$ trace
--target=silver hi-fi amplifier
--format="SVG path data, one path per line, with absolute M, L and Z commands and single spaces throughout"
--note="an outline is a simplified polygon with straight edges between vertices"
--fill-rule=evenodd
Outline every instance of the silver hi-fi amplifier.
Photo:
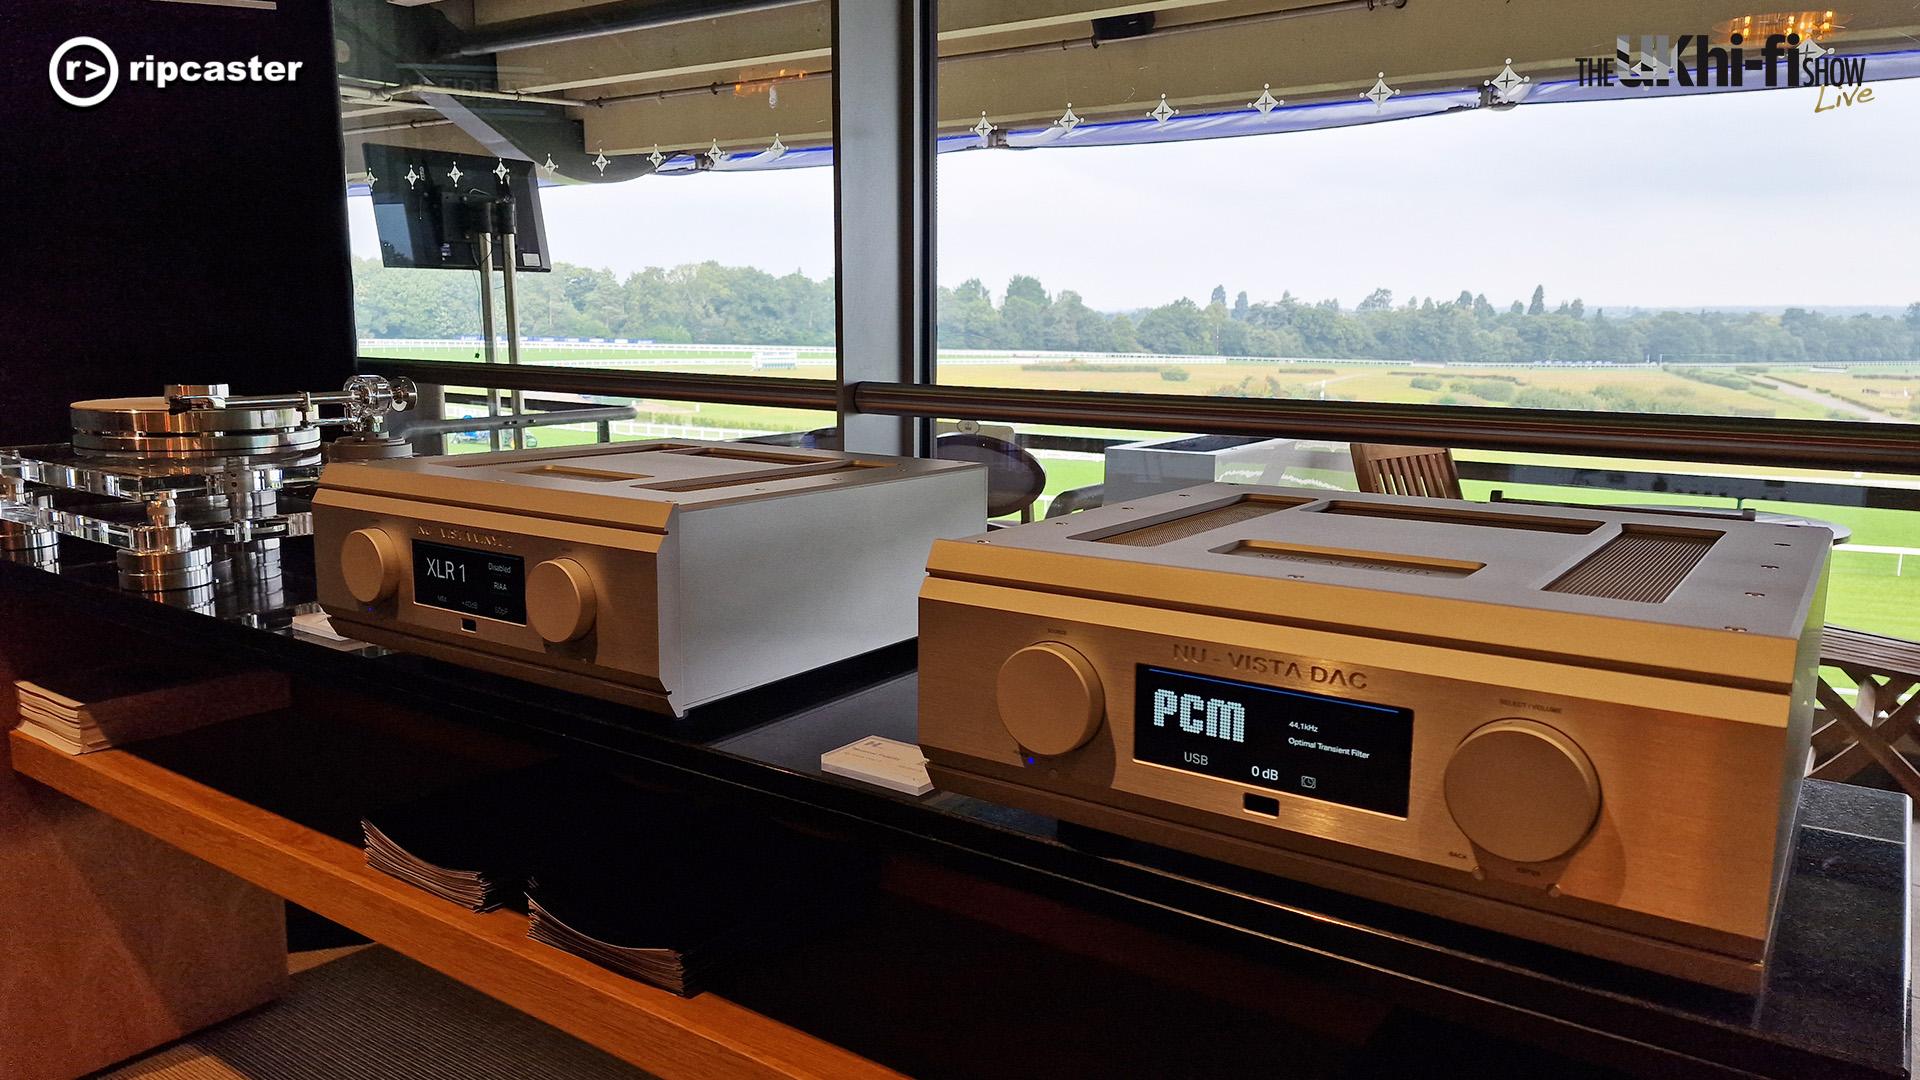
M 1824 529 L 1624 511 L 1460 502 L 1212 484 L 934 546 L 921 604 L 920 738 L 934 781 L 944 788 L 1673 975 L 1749 992 L 1759 987 L 1807 751 L 1830 536 Z
M 916 592 L 932 542 L 985 527 L 986 473 L 979 465 L 756 445 L 672 441 L 332 464 L 323 472 L 314 508 L 319 600 L 341 632 L 367 641 L 677 715 L 696 705 L 914 637 Z

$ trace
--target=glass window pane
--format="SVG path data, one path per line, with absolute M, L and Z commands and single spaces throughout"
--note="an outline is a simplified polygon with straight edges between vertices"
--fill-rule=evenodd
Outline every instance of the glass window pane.
M 1049 5 L 1050 18 L 978 23 L 977 6 L 954 2 L 943 9 L 939 246 L 941 381 L 953 384 L 1581 410 L 1909 422 L 1920 373 L 1919 215 L 1896 212 L 1920 162 L 1917 53 L 1897 4 L 1866 5 L 1813 32 L 1830 55 L 1794 52 L 1751 27 L 1746 58 L 1772 66 L 1725 90 L 1713 84 L 1738 26 L 1614 26 L 1608 11 L 1555 11 L 1552 18 L 1463 13 L 1433 4 L 1297 16 L 1204 4 L 1121 20 L 1091 19 L 1088 5 Z M 1638 86 L 1598 83 L 1620 31 L 1668 64 Z
M 400 6 L 377 0 L 336 0 L 357 309 L 363 356 L 472 360 L 484 358 L 479 280 L 474 271 L 395 265 L 393 231 L 428 188 L 445 199 L 498 190 L 495 167 L 530 173 L 538 189 L 542 265 L 516 274 L 515 310 L 524 363 L 802 376 L 830 370 L 834 328 L 831 58 L 826 3 L 611 31 L 608 19 L 635 19 L 631 5 L 555 5 L 537 0 L 476 0 L 469 21 L 452 5 Z M 499 360 L 508 330 L 501 278 L 495 273 L 494 298 Z M 440 231 L 467 229 L 447 207 Z
M 619 442 L 658 439 L 735 441 L 739 440 L 773 441 L 785 445 L 832 446 L 830 432 L 836 420 L 832 413 L 795 409 L 527 391 L 523 410 L 534 414 L 612 406 L 634 406 L 635 418 L 605 422 L 605 441 Z M 524 448 L 582 445 L 603 441 L 600 423 L 542 425 L 529 429 L 521 444 Z M 467 387 L 446 387 L 442 414 L 448 418 L 487 416 L 485 390 Z M 446 453 L 482 452 L 493 448 L 487 431 L 453 433 L 445 436 Z

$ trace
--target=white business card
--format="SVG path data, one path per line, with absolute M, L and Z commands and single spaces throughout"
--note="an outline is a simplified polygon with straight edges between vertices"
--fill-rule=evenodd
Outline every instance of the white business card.
M 311 612 L 294 616 L 291 621 L 294 628 L 309 634 L 334 641 L 345 641 L 349 639 L 333 630 L 328 616 L 323 612 Z
M 917 745 L 877 736 L 870 736 L 822 754 L 821 767 L 825 772 L 858 780 L 911 795 L 924 795 L 934 789 L 926 769 L 926 759 Z

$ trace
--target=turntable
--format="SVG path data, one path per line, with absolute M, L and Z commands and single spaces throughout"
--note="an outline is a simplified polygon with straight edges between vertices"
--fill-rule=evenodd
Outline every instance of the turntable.
M 386 455 L 409 453 L 407 444 L 380 434 L 380 419 L 412 404 L 411 382 L 356 375 L 340 391 L 233 397 L 224 384 L 170 385 L 158 396 L 88 400 L 72 403 L 72 443 L 0 449 L 0 556 L 49 569 L 57 564 L 57 537 L 65 535 L 113 546 L 121 586 L 202 610 L 210 607 L 216 582 L 278 590 L 281 540 L 308 534 L 311 514 L 303 493 L 317 480 L 323 462 L 322 427 L 342 426 L 348 433 L 327 448 L 330 453 Z

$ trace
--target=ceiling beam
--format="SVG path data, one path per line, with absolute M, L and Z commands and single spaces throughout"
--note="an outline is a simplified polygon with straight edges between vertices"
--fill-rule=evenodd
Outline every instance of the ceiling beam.
M 1273 23 L 1232 21 L 1307 6 L 1260 0 L 1172 0 L 1155 6 L 1157 32 L 1100 46 L 1007 54 L 1008 47 L 1084 41 L 1092 34 L 1086 18 L 1141 9 L 1087 0 L 947 0 L 941 6 L 940 129 L 950 132 L 971 127 L 983 111 L 996 126 L 1042 125 L 1059 116 L 1069 101 L 1086 120 L 1144 117 L 1165 93 L 1170 107 L 1191 112 L 1243 106 L 1267 86 L 1291 103 L 1358 99 L 1380 71 L 1400 91 L 1478 85 L 1512 56 L 1515 69 L 1538 80 L 1572 77 L 1575 56 L 1611 55 L 1618 32 L 1692 33 L 1738 15 L 1745 0 L 1615 0 L 1595 5 L 1569 5 L 1559 0 L 1409 0 L 1401 10 L 1338 11 Z M 499 58 L 503 90 L 566 95 L 582 102 L 564 111 L 581 122 L 585 153 L 616 155 L 708 149 L 714 142 L 729 151 L 762 149 L 778 134 L 788 146 L 820 145 L 832 140 L 828 5 L 818 0 L 741 17 L 722 17 L 649 31 L 515 50 Z M 1887 4 L 1851 18 L 1848 31 L 1831 42 L 1845 52 L 1895 47 L 1916 36 L 1914 9 Z M 525 0 L 515 10 L 561 7 L 578 0 Z M 781 70 L 808 77 L 769 85 Z M 478 0 L 503 11 L 503 0 Z
M 507 68 L 529 68 L 528 77 L 516 77 L 513 88 L 537 92 L 606 87 L 627 83 L 704 77 L 729 82 L 739 69 L 787 65 L 820 69 L 830 65 L 831 52 L 827 31 L 829 6 L 822 0 L 758 12 L 747 18 L 723 16 L 638 32 L 622 32 L 564 42 L 559 49 L 531 45 L 507 50 L 501 57 L 503 84 Z M 1087 38 L 1090 20 L 1142 11 L 1143 4 L 1094 3 L 1087 0 L 949 0 L 941 4 L 939 40 L 945 53 L 984 47 L 986 39 L 1008 39 L 995 44 L 1019 43 L 1052 34 Z M 1226 6 L 1267 10 L 1285 6 L 1273 3 L 1222 5 L 1220 0 L 1163 0 L 1151 6 L 1162 20 L 1188 9 Z M 538 73 L 566 70 L 555 62 L 562 57 L 572 61 L 581 74 L 564 78 L 540 78 Z
M 818 0 L 616 0 L 586 8 L 553 12 L 474 28 L 462 34 L 451 53 L 458 57 L 484 56 L 510 50 L 565 43 L 640 32 L 653 32 L 689 24 L 705 24 L 729 16 L 751 15 L 812 2 Z

